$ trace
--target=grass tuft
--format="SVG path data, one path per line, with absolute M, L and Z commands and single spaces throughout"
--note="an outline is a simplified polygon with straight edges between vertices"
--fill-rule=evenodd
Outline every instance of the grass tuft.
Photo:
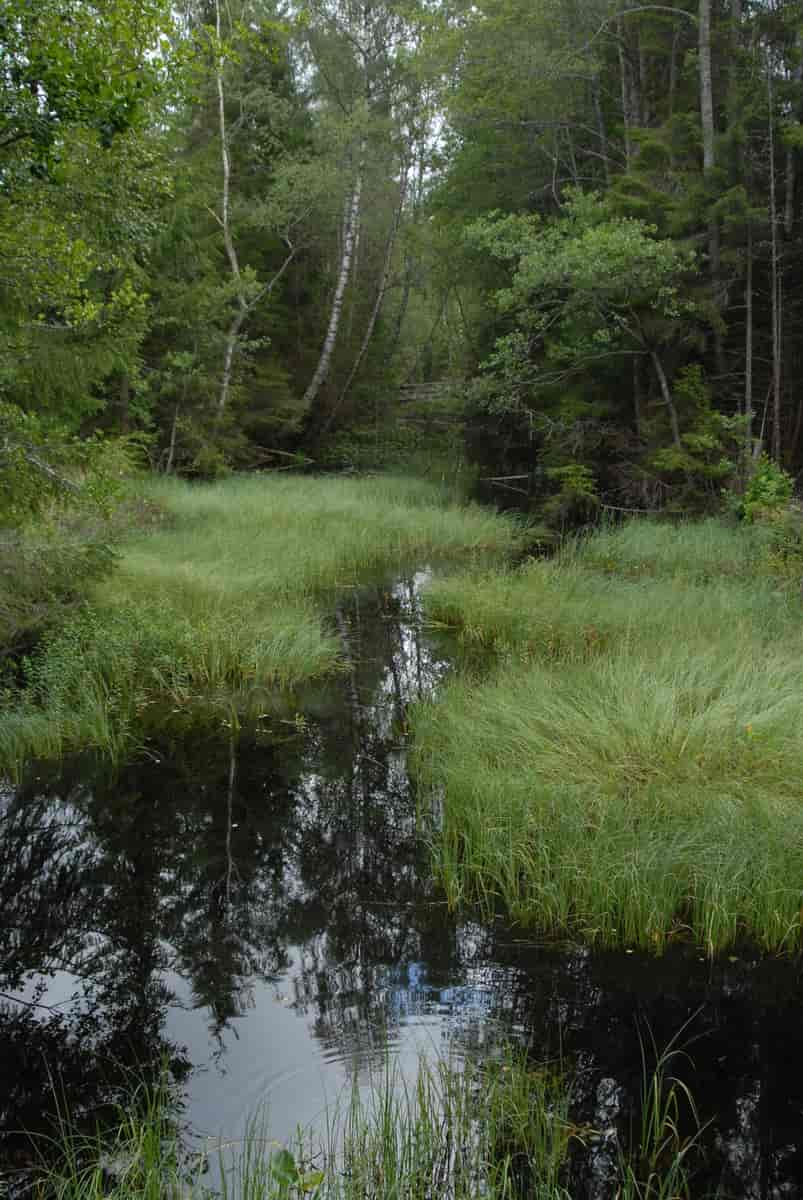
M 797 952 L 801 946 L 803 858 L 803 623 L 799 589 L 770 575 L 761 532 L 709 522 L 696 526 L 668 526 L 641 522 L 586 538 L 550 562 L 532 562 L 515 573 L 455 576 L 434 586 L 428 601 L 433 618 L 455 629 L 465 644 L 493 651 L 492 665 L 480 676 L 465 671 L 413 715 L 416 770 L 422 787 L 442 797 L 442 826 L 434 837 L 437 864 L 452 903 L 478 902 L 489 910 L 502 907 L 522 923 L 608 945 L 633 944 L 659 951 L 672 939 L 693 938 L 712 954 L 748 937 L 767 949 Z
M 534 1066 L 522 1052 L 505 1049 L 481 1063 L 422 1059 L 414 1082 L 406 1081 L 396 1066 L 388 1065 L 366 1097 L 355 1084 L 345 1103 L 328 1112 L 326 1126 L 318 1138 L 300 1131 L 294 1143 L 284 1147 L 271 1139 L 265 1121 L 252 1121 L 243 1138 L 219 1143 L 216 1149 L 221 1200 L 358 1200 L 498 1200 L 570 1200 L 573 1163 L 594 1152 L 600 1134 L 571 1120 L 572 1093 L 566 1076 L 545 1065 Z M 150 1093 L 145 1089 L 122 1112 L 110 1136 L 83 1137 L 63 1122 L 59 1132 L 56 1163 L 40 1172 L 36 1190 L 40 1200 L 153 1200 L 211 1193 L 203 1178 L 210 1154 L 185 1152 L 164 1090 Z M 692 1156 L 699 1136 L 682 1134 L 683 1108 L 696 1117 L 690 1094 L 669 1072 L 676 1050 L 659 1057 L 654 1071 L 645 1068 L 641 1098 L 642 1112 L 629 1139 L 617 1134 L 614 1159 L 598 1180 L 606 1196 L 640 1200 L 678 1200 L 689 1195 Z
M 185 710 L 216 695 L 237 697 L 257 689 L 288 688 L 335 670 L 341 648 L 324 620 L 334 592 L 395 566 L 432 557 L 500 555 L 510 550 L 519 538 L 515 524 L 482 510 L 453 503 L 443 489 L 422 481 L 386 478 L 293 478 L 275 475 L 235 477 L 213 485 L 193 485 L 172 479 L 152 479 L 143 488 L 147 503 L 165 513 L 160 527 L 123 544 L 115 574 L 95 586 L 88 605 L 45 640 L 29 669 L 26 692 L 9 697 L 0 713 L 0 768 L 15 772 L 30 756 L 52 756 L 77 747 L 95 747 L 117 758 L 132 748 L 165 703 Z

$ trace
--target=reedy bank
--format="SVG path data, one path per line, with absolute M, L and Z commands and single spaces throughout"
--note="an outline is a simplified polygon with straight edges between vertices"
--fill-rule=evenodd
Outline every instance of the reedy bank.
M 414 713 L 415 762 L 421 786 L 442 796 L 442 826 L 432 833 L 437 864 L 452 903 L 479 901 L 490 910 L 502 907 L 522 923 L 597 943 L 637 945 L 659 951 L 672 939 L 693 938 L 711 954 L 748 938 L 771 950 L 797 951 L 801 946 L 803 857 L 803 621 L 799 588 L 776 574 L 775 550 L 764 531 L 712 522 L 695 525 L 634 524 L 577 541 L 551 562 L 531 562 L 516 572 L 451 577 L 433 587 L 428 600 L 431 617 L 457 630 L 464 643 L 487 653 Z
M 193 485 L 175 480 L 153 480 L 143 485 L 149 500 L 163 508 L 162 527 L 124 543 L 114 575 L 95 588 L 88 604 L 45 642 L 28 666 L 24 693 L 8 697 L 0 715 L 0 767 L 13 772 L 29 756 L 53 756 L 74 748 L 93 747 L 120 757 L 146 733 L 151 715 L 162 722 L 172 708 L 188 713 L 197 701 L 206 709 L 216 702 L 228 720 L 242 708 L 264 706 L 266 693 L 291 687 L 337 669 L 342 649 L 326 618 L 337 592 L 409 562 L 435 558 L 502 555 L 517 543 L 516 525 L 477 508 L 454 504 L 443 489 L 420 481 L 391 478 L 321 478 L 266 475 L 232 478 L 213 485 Z

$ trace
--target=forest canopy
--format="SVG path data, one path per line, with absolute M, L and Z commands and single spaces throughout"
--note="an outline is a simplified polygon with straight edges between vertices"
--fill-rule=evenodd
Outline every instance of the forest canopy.
M 797 3 L 570 3 L 566 0 L 306 0 L 190 0 L 179 8 L 158 0 L 0 0 L 0 516 L 12 524 L 86 474 L 86 439 L 135 439 L 157 471 L 209 478 L 231 469 L 285 466 L 381 466 L 436 444 L 445 454 L 468 454 L 486 474 L 526 478 L 528 499 L 550 520 L 577 521 L 597 506 L 692 511 L 717 506 L 724 492 L 742 492 L 763 452 L 792 475 L 800 469 L 803 402 L 796 386 L 801 299 L 801 154 L 803 150 L 803 14 Z

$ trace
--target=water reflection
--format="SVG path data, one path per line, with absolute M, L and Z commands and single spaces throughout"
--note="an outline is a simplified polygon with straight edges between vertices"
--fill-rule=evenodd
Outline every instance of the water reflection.
M 362 1080 L 381 1070 L 389 1047 L 403 1057 L 430 1043 L 468 1055 L 512 1034 L 540 1056 L 560 1056 L 574 1069 L 577 1116 L 602 1131 L 627 1123 L 639 1095 L 642 1068 L 638 1032 L 664 1047 L 685 1023 L 690 1056 L 677 1064 L 705 1117 L 713 1116 L 703 1190 L 715 1185 L 731 1196 L 774 1197 L 800 1194 L 803 1178 L 801 981 L 796 967 L 742 955 L 712 966 L 691 951 L 655 959 L 531 945 L 506 929 L 450 918 L 427 871 L 405 759 L 406 705 L 435 687 L 447 668 L 447 655 L 420 630 L 419 576 L 356 594 L 337 608 L 335 623 L 349 668 L 335 683 L 295 698 L 293 706 L 235 739 L 223 724 L 150 745 L 143 756 L 119 770 L 85 759 L 60 767 L 36 766 L 18 790 L 0 793 L 0 1153 L 8 1164 L 24 1162 L 27 1142 L 17 1131 L 44 1129 L 54 1077 L 74 1114 L 95 1114 L 126 1093 L 129 1067 L 156 1072 L 164 1062 L 185 1088 L 189 1121 L 204 1131 L 237 1133 L 248 1113 L 270 1098 L 274 1131 L 282 1138 L 317 1115 L 352 1073 Z M 604 1195 L 606 1139 L 576 1163 L 576 1195 Z

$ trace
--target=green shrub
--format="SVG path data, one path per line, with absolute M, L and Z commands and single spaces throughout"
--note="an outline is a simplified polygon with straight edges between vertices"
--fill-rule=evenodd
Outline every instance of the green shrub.
M 758 461 L 745 491 L 742 503 L 742 512 L 749 522 L 773 517 L 780 513 L 790 501 L 793 493 L 793 479 L 786 471 L 763 453 Z

